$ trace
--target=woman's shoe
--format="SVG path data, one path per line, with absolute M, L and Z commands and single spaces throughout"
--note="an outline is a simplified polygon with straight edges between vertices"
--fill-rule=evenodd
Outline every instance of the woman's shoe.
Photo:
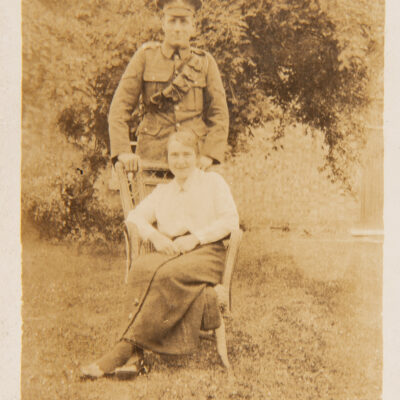
M 83 379 L 97 379 L 103 377 L 105 374 L 100 368 L 97 363 L 96 364 L 95 362 L 88 365 L 82 366 L 80 370 L 80 378 Z
M 116 369 L 114 374 L 117 379 L 123 380 L 127 380 L 132 379 L 139 375 L 140 371 L 140 369 L 136 364 L 133 364 L 129 365 L 125 365 Z
M 134 345 L 127 341 L 123 340 L 117 342 L 112 349 L 100 358 L 94 362 L 88 365 L 81 367 L 81 378 L 86 379 L 96 379 L 102 377 L 106 375 L 109 376 L 114 374 L 115 369 L 124 365 L 129 359 L 132 355 L 134 349 Z
M 132 379 L 139 375 L 143 375 L 149 373 L 149 368 L 145 364 L 143 356 L 139 358 L 135 354 L 125 365 L 115 369 L 114 375 L 118 379 L 125 380 Z

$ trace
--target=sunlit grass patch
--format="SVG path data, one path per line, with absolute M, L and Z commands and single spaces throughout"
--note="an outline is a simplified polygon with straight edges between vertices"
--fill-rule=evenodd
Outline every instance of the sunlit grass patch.
M 127 382 L 119 382 L 112 379 L 81 382 L 78 378 L 78 365 L 95 359 L 111 347 L 121 331 L 124 283 L 124 256 L 122 247 L 113 255 L 99 255 L 63 246 L 54 246 L 40 241 L 24 240 L 23 291 L 23 346 L 21 379 L 23 399 L 213 399 L 334 399 L 361 398 L 367 400 L 376 400 L 380 394 L 382 361 L 380 304 L 381 276 L 381 251 L 379 247 L 351 242 L 318 241 L 313 237 L 307 239 L 292 232 L 280 233 L 265 229 L 245 233 L 233 282 L 233 307 L 231 317 L 226 320 L 228 351 L 235 375 L 235 381 L 230 380 L 221 365 L 213 341 L 203 340 L 195 354 L 183 357 L 167 357 L 145 352 L 146 361 L 152 366 L 149 374 Z M 337 271 L 328 273 L 328 267 Z

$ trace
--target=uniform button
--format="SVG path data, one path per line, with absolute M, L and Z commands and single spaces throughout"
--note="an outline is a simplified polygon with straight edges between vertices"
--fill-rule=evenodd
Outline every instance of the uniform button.
M 180 127 L 180 123 L 176 123 L 176 127 L 179 128 Z
M 175 110 L 179 110 L 179 105 L 176 105 L 174 106 Z

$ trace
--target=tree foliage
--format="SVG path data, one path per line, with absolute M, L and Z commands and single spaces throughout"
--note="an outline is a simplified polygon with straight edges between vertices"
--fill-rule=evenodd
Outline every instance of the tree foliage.
M 356 158 L 354 143 L 362 141 L 362 122 L 358 117 L 360 108 L 368 103 L 367 83 L 372 72 L 365 58 L 373 52 L 376 38 L 373 22 L 364 14 L 357 13 L 349 0 L 340 0 L 342 8 L 330 9 L 325 0 L 205 0 L 197 18 L 198 35 L 194 40 L 195 45 L 211 52 L 219 65 L 228 99 L 231 126 L 229 140 L 233 151 L 241 151 L 253 127 L 272 119 L 281 119 L 280 127 L 289 122 L 300 122 L 323 132 L 328 149 L 327 162 L 333 176 L 346 182 L 346 166 Z M 111 100 L 119 80 L 130 58 L 143 42 L 162 39 L 161 26 L 152 0 L 68 0 L 24 0 L 23 5 L 23 57 L 24 62 L 23 87 L 24 112 L 27 119 L 32 116 L 29 110 L 32 104 L 40 105 L 55 118 L 60 133 L 81 152 L 85 169 L 93 181 L 85 183 L 92 186 L 101 170 L 107 163 L 108 139 L 107 116 Z M 131 126 L 134 131 L 138 121 L 138 113 L 132 116 Z M 340 12 L 348 12 L 354 20 L 340 18 Z M 354 38 L 354 29 L 350 25 L 355 21 L 360 29 Z M 284 130 L 277 130 L 272 139 L 277 141 Z M 358 5 L 368 7 L 364 0 L 357 0 Z M 90 210 L 90 196 L 85 199 Z

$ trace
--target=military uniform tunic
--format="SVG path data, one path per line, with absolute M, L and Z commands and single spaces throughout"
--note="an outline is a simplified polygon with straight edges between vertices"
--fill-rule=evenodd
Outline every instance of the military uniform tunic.
M 165 43 L 151 42 L 142 46 L 135 54 L 129 63 L 122 77 L 113 99 L 109 115 L 109 128 L 112 158 L 124 153 L 131 153 L 128 122 L 142 95 L 144 107 L 144 117 L 137 130 L 138 143 L 136 152 L 144 159 L 166 160 L 166 145 L 169 135 L 180 128 L 190 128 L 200 137 L 200 154 L 211 157 L 217 163 L 223 160 L 228 135 L 229 117 L 225 93 L 217 65 L 213 57 L 207 52 L 191 47 L 175 51 Z

